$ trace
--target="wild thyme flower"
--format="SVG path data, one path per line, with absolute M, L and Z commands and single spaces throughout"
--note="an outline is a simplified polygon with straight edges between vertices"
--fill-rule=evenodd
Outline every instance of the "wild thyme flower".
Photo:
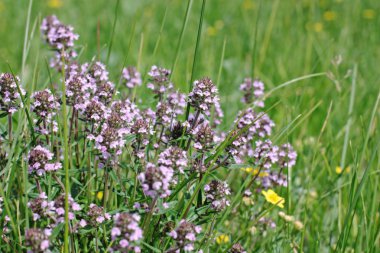
M 88 82 L 86 78 L 82 74 L 78 74 L 75 70 L 75 72 L 71 73 L 69 77 L 65 80 L 66 86 L 66 94 L 67 104 L 76 107 L 74 108 L 78 110 L 80 109 L 84 109 L 85 103 L 89 98 L 91 94 L 90 93 L 91 86 Z
M 168 93 L 167 101 L 168 103 L 171 107 L 173 111 L 174 116 L 172 117 L 175 118 L 177 114 L 178 115 L 184 114 L 183 113 L 183 111 L 186 106 L 186 95 L 179 92 L 173 92 L 169 94 Z
M 51 92 L 49 89 L 44 89 L 46 90 L 36 92 L 32 95 L 32 99 L 33 101 L 31 105 L 31 111 L 32 111 L 40 118 L 46 120 L 46 119 L 50 120 L 56 113 L 59 107 L 59 103 L 55 97 Z
M 256 149 L 254 150 L 253 157 L 255 158 L 255 162 L 257 166 L 261 166 L 266 169 L 273 167 L 271 166 L 277 162 L 278 162 L 278 148 L 277 146 L 273 146 L 271 141 L 267 140 L 263 141 L 259 140 L 260 141 L 256 141 Z
M 164 198 L 170 195 L 171 191 L 170 190 L 170 186 L 172 182 L 173 178 L 173 169 L 162 165 L 158 166 L 151 163 L 147 163 L 145 171 L 146 172 L 140 173 L 138 177 L 141 183 L 144 194 L 152 198 L 161 197 L 159 198 Z
M 237 130 L 236 129 L 232 131 L 230 135 L 233 141 L 229 144 L 226 148 L 227 153 L 234 158 L 237 163 L 242 163 L 242 156 L 246 153 L 244 149 L 244 147 L 246 147 L 247 140 L 244 134 L 242 134 Z
M 123 213 L 118 213 L 113 216 L 114 223 L 113 227 L 111 231 L 111 237 L 113 242 L 114 240 L 113 246 L 113 250 L 123 252 L 141 252 L 140 241 L 143 237 L 143 231 L 139 226 L 140 216 L 137 214 L 130 214 L 125 212 Z
M 192 130 L 192 134 L 194 138 L 194 145 L 193 143 L 194 148 L 198 149 L 199 150 L 207 151 L 211 149 L 213 145 L 214 132 L 208 124 L 207 122 L 202 123 L 204 124 L 200 124 Z
M 139 73 L 135 67 L 125 67 L 122 72 L 122 76 L 124 80 L 125 84 L 127 88 L 132 89 L 137 86 L 141 86 L 142 82 L 141 74 Z
M 256 137 L 263 138 L 271 135 L 274 124 L 271 120 L 266 114 L 262 113 L 256 114 L 252 108 L 249 108 L 244 111 L 239 113 L 239 114 L 236 120 L 237 125 L 238 129 L 243 129 L 248 128 L 248 129 L 245 133 L 248 141 L 252 140 Z
M 25 231 L 25 245 L 31 250 L 27 252 L 30 252 L 35 253 L 50 252 L 49 249 L 50 245 L 49 236 L 51 235 L 51 231 L 50 229 L 46 229 L 30 228 Z
M 87 63 L 83 64 L 82 68 L 82 72 L 84 72 L 85 73 L 87 78 L 90 83 L 95 85 L 98 86 L 102 83 L 108 81 L 109 72 L 106 70 L 106 66 L 102 63 L 98 61 L 92 64 Z
M 29 168 L 28 170 L 29 174 L 33 174 L 38 176 L 42 176 L 44 174 L 49 171 L 55 171 L 61 168 L 63 168 L 62 167 L 61 163 L 57 162 L 53 162 L 53 159 L 54 155 L 47 149 L 39 145 L 38 145 L 29 152 L 28 156 L 28 160 Z
M 194 81 L 193 88 L 193 89 L 189 94 L 188 96 L 190 105 L 196 109 L 202 112 L 210 112 L 212 106 L 219 101 L 218 93 L 217 89 L 213 83 L 209 78 L 205 77 L 205 78 L 198 80 Z
M 102 223 L 107 220 L 109 220 L 111 219 L 111 215 L 105 212 L 103 207 L 98 206 L 95 204 L 91 203 L 88 210 L 87 215 L 89 216 L 91 225 L 96 226 Z
M 3 111 L 14 114 L 12 113 L 16 112 L 20 107 L 22 108 L 23 106 L 18 88 L 17 87 L 17 83 L 20 84 L 20 80 L 16 75 L 15 79 L 14 76 L 10 73 L 2 73 L 0 76 L 0 110 Z M 20 87 L 21 95 L 25 95 L 25 91 Z
M 247 253 L 243 247 L 240 243 L 235 243 L 231 248 L 229 251 L 229 253 Z
M 160 154 L 158 160 L 158 165 L 161 166 L 165 166 L 170 168 L 175 172 L 179 171 L 180 173 L 184 173 L 184 170 L 187 166 L 187 156 L 185 151 L 178 147 L 169 147 Z
M 136 155 L 140 158 L 144 157 L 144 153 L 143 151 L 146 146 L 149 142 L 149 138 L 151 134 L 153 134 L 152 126 L 150 125 L 150 121 L 145 118 L 143 119 L 137 119 L 131 127 L 131 134 L 133 134 L 137 137 L 132 145 L 134 149 Z
M 146 85 L 149 89 L 153 90 L 154 93 L 161 96 L 163 94 L 173 87 L 173 85 L 170 81 L 170 77 L 171 71 L 166 69 L 155 66 L 152 66 L 151 69 L 148 74 L 150 78 L 150 82 Z
M 68 65 L 70 65 L 74 60 L 77 56 L 77 52 L 74 50 L 70 49 L 63 52 L 55 52 L 53 57 L 50 60 L 50 67 L 56 69 L 60 74 L 64 68 L 65 71 L 69 70 L 68 69 Z
M 108 160 L 113 154 L 115 155 L 119 155 L 122 153 L 122 149 L 125 143 L 124 137 L 124 133 L 123 129 L 117 129 L 109 127 L 107 124 L 103 124 L 102 127 L 100 134 L 96 136 L 90 134 L 87 138 L 91 140 L 95 140 L 95 148 L 101 153 L 102 159 Z
M 107 122 L 108 125 L 113 128 L 127 128 L 129 132 L 131 127 L 137 119 L 141 118 L 140 113 L 140 111 L 135 104 L 131 102 L 127 99 L 128 100 L 120 100 L 112 102 L 111 107 L 111 113 L 108 115 Z
M 230 203 L 228 199 L 227 198 L 231 193 L 229 188 L 226 182 L 224 182 L 216 180 L 212 180 L 209 184 L 205 185 L 204 189 L 207 201 L 215 211 L 219 212 L 226 208 L 226 207 L 230 205 Z
M 44 218 L 53 218 L 55 214 L 55 210 L 54 201 L 49 201 L 45 192 L 42 192 L 38 197 L 29 201 L 27 205 L 30 210 L 32 211 L 33 215 L 33 220 L 36 221 L 43 217 Z
M 287 176 L 279 172 L 269 171 L 269 170 L 265 172 L 266 174 L 266 176 L 260 178 L 261 180 L 262 185 L 265 189 L 272 188 L 276 186 L 280 186 L 287 187 Z
M 239 86 L 241 91 L 242 89 L 244 96 L 241 101 L 247 104 L 253 103 L 254 105 L 255 106 L 260 107 L 264 107 L 264 103 L 263 99 L 264 93 L 264 83 L 259 80 L 253 80 L 253 82 L 251 78 L 245 78 L 243 83 Z
M 84 108 L 82 111 L 83 116 L 86 121 L 96 123 L 97 126 L 100 121 L 101 121 L 107 118 L 108 114 L 108 111 L 105 105 L 97 99 L 94 98 L 89 101 L 86 101 L 85 104 Z
M 61 194 L 54 200 L 54 204 L 56 215 L 56 221 L 57 223 L 61 223 L 64 222 L 65 218 L 65 194 Z M 69 204 L 69 213 L 68 211 L 69 220 L 74 220 L 75 218 L 75 212 L 80 211 L 81 209 L 80 205 L 74 201 L 74 200 L 70 195 L 68 200 Z
M 186 252 L 189 252 L 194 250 L 194 243 L 196 240 L 197 235 L 201 232 L 201 228 L 200 226 L 196 226 L 193 224 L 184 220 L 181 220 L 178 227 L 174 230 L 173 230 L 168 234 L 175 240 L 176 244 L 176 247 L 180 250 L 182 250 Z
M 42 20 L 41 29 L 43 36 L 48 44 L 54 49 L 58 51 L 65 50 L 74 46 L 74 41 L 78 39 L 79 35 L 75 34 L 73 31 L 73 27 L 65 25 L 60 22 L 56 16 L 52 15 L 47 17 Z
M 173 115 L 173 111 L 171 107 L 168 103 L 164 102 L 160 102 L 157 104 L 156 113 L 156 124 L 167 125 L 169 125 L 172 120 Z
M 293 167 L 296 163 L 297 154 L 294 150 L 292 146 L 288 143 L 287 143 L 280 146 L 278 152 L 278 163 L 280 168 L 289 168 Z
M 112 97 L 115 91 L 115 88 L 113 83 L 109 81 L 105 82 L 104 82 L 99 85 L 95 93 L 95 97 L 97 97 L 99 101 L 103 102 L 106 105 L 110 104 L 112 100 Z

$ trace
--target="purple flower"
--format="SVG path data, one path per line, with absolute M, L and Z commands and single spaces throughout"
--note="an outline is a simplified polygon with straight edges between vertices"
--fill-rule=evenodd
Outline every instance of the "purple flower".
M 227 184 L 228 183 L 216 180 L 212 180 L 209 184 L 205 185 L 204 189 L 206 197 L 207 202 L 211 204 L 211 206 L 215 211 L 219 212 L 226 208 L 226 207 L 230 205 L 230 201 L 226 198 L 231 194 L 230 189 Z
M 58 162 L 52 162 L 54 156 L 53 155 L 49 150 L 39 145 L 38 145 L 29 152 L 28 156 L 28 160 L 29 168 L 28 170 L 29 174 L 33 174 L 38 176 L 42 176 L 44 174 L 48 171 L 55 171 L 61 168 L 62 167 L 60 163 Z
M 123 252 L 140 252 L 140 246 L 139 248 L 140 241 L 143 237 L 143 232 L 139 226 L 140 216 L 136 214 L 130 214 L 125 212 L 123 213 L 119 213 L 115 214 L 114 218 L 114 224 L 111 233 L 112 240 L 115 241 L 113 245 L 113 250 Z
M 184 169 L 187 167 L 188 159 L 187 161 L 187 156 L 185 151 L 178 147 L 169 147 L 160 154 L 158 160 L 158 165 L 161 166 L 165 166 L 170 168 L 175 172 L 179 171 L 180 173 L 184 173 Z
M 95 226 L 96 226 L 102 223 L 107 220 L 111 220 L 111 216 L 107 213 L 105 212 L 103 207 L 97 206 L 98 205 L 91 203 L 93 204 L 90 204 L 87 214 L 89 216 L 89 220 L 92 225 Z
M 194 248 L 194 243 L 196 240 L 196 236 L 201 232 L 201 228 L 200 226 L 196 226 L 193 224 L 184 220 L 181 220 L 179 225 L 176 229 L 171 231 L 169 234 L 175 241 L 176 243 L 176 247 L 180 249 L 181 250 L 188 251 L 192 251 Z
M 251 78 L 245 78 L 244 83 L 240 85 L 240 90 L 242 90 L 244 95 L 244 96 L 241 101 L 247 104 L 253 103 L 254 105 L 255 106 L 260 107 L 264 107 L 264 103 L 263 99 L 264 93 L 264 83 L 259 80 L 254 80 L 253 82 Z
M 25 244 L 33 253 L 48 252 L 49 250 L 50 245 L 49 236 L 51 235 L 51 231 L 49 229 L 41 230 L 43 229 L 34 228 L 30 228 L 25 231 Z
M 138 177 L 140 181 L 145 195 L 154 198 L 159 197 L 163 198 L 169 196 L 171 192 L 169 188 L 173 181 L 173 169 L 162 165 L 156 166 L 151 163 L 147 163 L 145 172 L 140 173 Z
M 273 146 L 271 141 L 267 140 L 263 141 L 259 140 L 260 141 L 256 141 L 256 147 L 253 153 L 253 157 L 255 158 L 255 163 L 257 166 L 261 166 L 266 169 L 271 169 L 272 165 L 278 162 L 278 148 L 277 146 Z
M 73 31 L 73 27 L 64 25 L 58 20 L 56 16 L 52 15 L 54 16 L 49 16 L 43 19 L 41 26 L 41 31 L 43 36 L 48 44 L 53 48 L 58 51 L 65 50 L 74 46 L 74 41 L 78 39 L 79 35 L 75 34 Z
M 139 72 L 137 71 L 135 67 L 126 67 L 128 68 L 124 68 L 122 72 L 122 76 L 124 80 L 125 84 L 127 88 L 132 89 L 137 86 L 141 86 L 142 82 L 141 76 Z
M 211 108 L 214 104 L 219 102 L 218 92 L 217 89 L 213 83 L 208 77 L 202 79 L 194 81 L 193 88 L 193 90 L 189 93 L 188 97 L 190 105 L 196 109 L 202 112 L 206 112 L 206 115 L 210 113 Z
M 170 74 L 171 74 L 170 70 L 169 70 L 155 66 L 152 66 L 151 69 L 148 74 L 150 78 L 150 82 L 146 86 L 150 89 L 154 91 L 153 92 L 161 97 L 161 95 L 173 87 L 173 85 L 170 81 Z
M 15 79 L 14 76 L 10 73 L 2 73 L 0 76 L 0 110 L 5 112 L 12 113 L 12 114 L 17 111 L 20 107 L 22 108 L 23 106 L 17 84 L 20 84 L 20 80 L 16 75 Z M 25 95 L 25 91 L 20 87 L 21 95 Z

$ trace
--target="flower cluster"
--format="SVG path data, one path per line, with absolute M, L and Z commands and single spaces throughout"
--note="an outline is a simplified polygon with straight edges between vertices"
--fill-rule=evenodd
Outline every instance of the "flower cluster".
M 130 214 L 125 212 L 123 213 L 118 213 L 113 217 L 114 221 L 113 227 L 111 231 L 111 236 L 114 243 L 113 250 L 123 252 L 142 252 L 138 242 L 142 239 L 143 234 L 141 229 L 139 226 L 140 216 L 136 214 Z
M 260 141 L 256 141 L 256 148 L 254 151 L 253 156 L 255 159 L 255 163 L 256 165 L 261 166 L 266 169 L 271 169 L 272 165 L 278 162 L 278 148 L 277 146 L 273 146 L 271 141 L 269 140 L 263 140 L 265 141 L 258 140 Z
M 150 78 L 150 82 L 147 85 L 148 88 L 152 90 L 157 95 L 161 98 L 163 94 L 172 88 L 173 88 L 173 84 L 171 83 L 170 78 L 171 71 L 163 68 L 158 67 L 154 65 L 154 66 L 151 67 L 151 69 L 148 74 Z
M 194 81 L 193 88 L 193 90 L 189 93 L 189 97 L 188 95 L 190 105 L 194 107 L 197 110 L 199 110 L 203 112 L 210 112 L 212 106 L 217 103 L 219 104 L 219 100 L 217 88 L 209 78 L 205 77 L 205 78 L 198 80 Z
M 59 71 L 61 71 L 63 67 L 66 67 L 64 63 L 72 61 L 77 55 L 74 49 L 73 51 L 74 43 L 79 37 L 79 35 L 74 33 L 73 27 L 65 25 L 59 21 L 56 16 L 52 15 L 47 17 L 43 19 L 40 29 L 43 37 L 52 49 L 56 51 L 55 54 L 50 63 L 50 66 L 55 68 Z
M 107 220 L 109 220 L 111 219 L 111 215 L 105 212 L 103 207 L 98 206 L 95 204 L 91 203 L 89 206 L 89 211 L 88 209 L 87 215 L 89 216 L 90 224 L 93 224 L 91 225 L 96 226 L 102 223 Z
M 204 189 L 206 196 L 207 202 L 209 202 L 214 210 L 218 212 L 221 211 L 231 204 L 227 198 L 231 193 L 229 188 L 226 182 L 224 182 L 216 180 L 212 180 L 210 183 L 205 185 Z
M 125 84 L 127 88 L 132 89 L 137 86 L 141 86 L 142 82 L 141 75 L 137 70 L 135 67 L 130 67 L 132 66 L 125 68 L 124 68 L 122 72 L 122 76 L 124 80 Z
M 150 197 L 154 198 L 159 197 L 163 198 L 169 196 L 171 192 L 170 190 L 170 186 L 173 180 L 173 169 L 162 165 L 157 166 L 149 162 L 146 166 L 145 172 L 139 174 L 139 179 L 141 183 L 144 194 Z
M 41 192 L 38 197 L 29 201 L 27 205 L 30 210 L 32 211 L 33 215 L 33 220 L 36 221 L 40 219 L 41 217 L 45 218 L 49 218 L 54 217 L 56 208 L 55 207 L 55 202 L 53 201 L 49 201 L 47 196 L 45 192 Z
M 187 167 L 188 161 L 186 152 L 181 149 L 181 148 L 173 146 L 168 148 L 161 153 L 160 154 L 158 160 L 158 165 L 160 166 L 164 166 L 172 169 L 173 171 L 182 173 L 183 174 L 186 167 Z
M 37 131 L 43 134 L 49 134 L 49 127 L 51 124 L 53 128 L 53 132 L 57 132 L 58 130 L 57 122 L 53 120 L 53 116 L 55 116 L 60 106 L 60 105 L 56 98 L 49 89 L 44 89 L 46 90 L 35 92 L 31 97 L 33 101 L 31 105 L 31 110 L 36 114 L 37 118 L 35 121 Z
M 57 162 L 53 162 L 53 159 L 54 155 L 47 149 L 39 145 L 38 145 L 29 152 L 28 156 L 28 160 L 29 168 L 28 170 L 29 174 L 38 175 L 36 176 L 41 176 L 47 172 L 51 171 L 55 171 L 61 168 L 62 167 L 61 163 Z
M 196 240 L 196 236 L 201 232 L 201 228 L 200 226 L 196 226 L 193 224 L 184 220 L 181 220 L 178 227 L 174 230 L 173 230 L 168 234 L 175 240 L 177 248 L 177 249 L 181 251 L 189 252 L 194 250 L 194 243 Z
M 245 78 L 243 83 L 240 85 L 240 89 L 243 93 L 244 97 L 242 98 L 242 102 L 249 104 L 253 103 L 254 106 L 260 107 L 264 107 L 264 103 L 263 99 L 264 93 L 264 83 L 259 80 L 253 80 L 253 82 L 251 78 Z
M 49 238 L 51 234 L 52 231 L 49 229 L 45 229 L 31 228 L 26 230 L 25 235 L 25 243 L 27 247 L 30 247 L 31 251 L 31 252 L 36 253 L 45 252 L 49 252 L 50 243 Z
M 229 252 L 230 253 L 246 253 L 245 249 L 243 247 L 240 243 L 235 243 L 231 248 Z
M 74 46 L 74 41 L 78 39 L 79 35 L 75 34 L 73 31 L 73 27 L 65 25 L 60 22 L 56 16 L 52 15 L 47 17 L 43 19 L 41 26 L 41 31 L 47 43 L 54 49 L 59 51 L 64 50 L 70 48 Z
M 21 95 L 25 95 L 25 91 L 19 86 L 19 88 L 18 89 L 18 84 L 20 84 L 20 80 L 16 75 L 15 77 L 10 73 L 2 73 L 0 76 L 0 110 L 3 111 L 13 114 L 15 112 L 21 107 L 23 107 L 23 104 L 20 98 L 21 98 L 20 93 L 21 91 Z

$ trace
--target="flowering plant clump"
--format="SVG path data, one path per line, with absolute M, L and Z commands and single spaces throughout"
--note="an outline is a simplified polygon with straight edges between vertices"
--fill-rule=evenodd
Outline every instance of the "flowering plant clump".
M 0 252 L 10 250 L 36 252 L 80 252 L 216 252 L 221 249 L 225 252 L 240 253 L 253 251 L 253 243 L 244 233 L 251 231 L 251 227 L 263 228 L 276 227 L 275 220 L 261 215 L 274 207 L 284 208 L 286 201 L 281 195 L 281 187 L 287 187 L 287 171 L 295 166 L 297 154 L 289 142 L 280 146 L 270 140 L 275 126 L 268 113 L 260 111 L 264 104 L 264 83 L 246 77 L 242 86 L 244 107 L 234 119 L 225 119 L 218 89 L 211 78 L 205 77 L 192 81 L 189 94 L 182 93 L 172 79 L 172 71 L 153 65 L 144 79 L 138 68 L 131 66 L 124 68 L 119 79 L 120 87 L 113 81 L 106 65 L 100 61 L 83 62 L 76 60 L 75 44 L 79 37 L 72 27 L 61 23 L 55 15 L 42 20 L 41 30 L 43 38 L 55 54 L 52 58 L 52 81 L 58 84 L 27 94 L 23 90 L 24 81 L 8 73 L 0 75 L 0 107 L 9 117 L 7 132 L 0 134 L 1 176 L 5 178 L 16 172 L 20 188 L 13 189 L 6 181 L 4 191 L 12 200 L 0 198 L 0 223 L 3 227 L 2 239 L 8 243 L 0 247 Z M 12 122 L 25 114 L 26 118 L 18 122 L 16 139 L 12 140 Z M 25 229 L 12 226 L 16 217 L 27 224 Z M 13 141 L 17 141 L 23 147 L 10 152 Z M 149 99 L 140 95 L 139 89 L 148 88 Z M 227 235 L 222 226 L 227 223 L 231 225 Z M 17 112 L 23 105 L 26 96 L 24 112 Z M 241 222 L 250 226 L 240 230 Z M 27 200 L 23 207 L 18 201 Z M 9 211 L 17 209 L 17 216 Z M 21 168 L 17 172 L 8 168 Z M 7 162 L 15 157 L 19 160 Z

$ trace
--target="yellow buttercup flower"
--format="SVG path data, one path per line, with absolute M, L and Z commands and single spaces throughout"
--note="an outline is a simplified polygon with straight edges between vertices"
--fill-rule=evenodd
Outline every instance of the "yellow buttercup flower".
M 242 6 L 244 10 L 251 10 L 255 8 L 255 4 L 254 4 L 253 0 L 244 0 Z
M 48 7 L 53 8 L 58 8 L 62 7 L 63 3 L 62 0 L 49 0 L 48 3 Z
M 332 21 L 336 19 L 336 13 L 333 11 L 326 11 L 323 15 L 324 19 L 327 21 Z
M 262 194 L 265 196 L 266 200 L 267 201 L 282 208 L 284 208 L 285 199 L 281 197 L 274 192 L 274 191 L 270 189 L 267 191 L 262 191 Z
M 336 173 L 339 174 L 344 173 L 342 172 L 346 173 L 348 173 L 352 170 L 351 169 L 349 166 L 344 169 L 339 166 L 337 166 L 335 170 Z
M 102 200 L 103 198 L 103 191 L 99 191 L 96 196 L 99 200 Z
M 319 33 L 320 32 L 323 30 L 323 24 L 320 22 L 316 22 L 313 27 L 315 32 Z
M 248 168 L 241 168 L 241 170 L 247 173 L 249 173 L 255 176 L 258 174 L 259 174 L 259 177 L 265 177 L 269 175 L 267 172 L 262 172 L 264 171 L 259 172 L 259 169 L 250 167 L 246 167 Z
M 217 29 L 215 27 L 211 26 L 207 28 L 207 35 L 210 36 L 215 36 L 217 33 Z
M 216 237 L 216 243 L 219 244 L 225 244 L 229 242 L 229 236 L 224 234 L 222 234 Z
M 375 11 L 371 9 L 367 9 L 363 11 L 363 18 L 368 19 L 373 19 L 375 16 Z

